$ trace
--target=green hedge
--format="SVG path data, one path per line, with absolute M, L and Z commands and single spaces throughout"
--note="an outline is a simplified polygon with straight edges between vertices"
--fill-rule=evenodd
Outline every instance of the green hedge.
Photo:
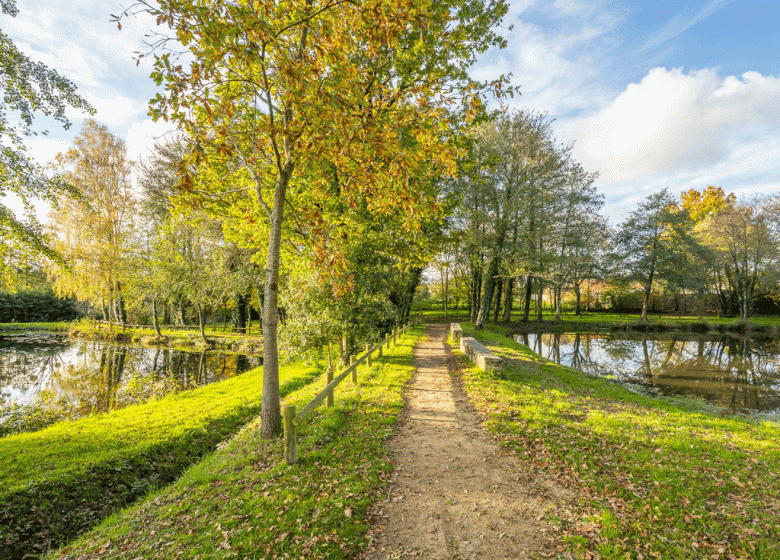
M 22 291 L 14 293 L 0 292 L 0 323 L 71 321 L 79 316 L 75 298 L 58 298 L 50 289 L 40 291 Z

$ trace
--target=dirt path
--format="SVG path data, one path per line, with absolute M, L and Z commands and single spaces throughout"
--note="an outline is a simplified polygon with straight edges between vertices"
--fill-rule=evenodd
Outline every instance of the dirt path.
M 456 363 L 446 340 L 448 334 L 445 325 L 431 325 L 426 336 L 414 349 L 416 373 L 408 390 L 406 415 L 390 444 L 397 465 L 388 499 L 379 505 L 375 514 L 380 521 L 373 529 L 372 538 L 376 539 L 369 548 L 365 557 L 369 560 L 393 560 L 409 558 L 444 559 L 513 559 L 530 558 L 533 551 L 545 553 L 546 533 L 553 529 L 540 519 L 545 511 L 556 508 L 569 496 L 566 490 L 523 469 L 516 459 L 502 454 L 493 441 L 484 434 L 480 419 L 448 372 Z

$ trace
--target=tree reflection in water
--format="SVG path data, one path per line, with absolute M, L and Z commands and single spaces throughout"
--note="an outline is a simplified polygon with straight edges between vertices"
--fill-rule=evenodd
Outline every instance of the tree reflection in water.
M 628 333 L 600 334 L 583 333 L 565 334 L 539 334 L 517 335 L 516 339 L 546 358 L 561 364 L 592 374 L 615 379 L 621 382 L 640 385 L 652 392 L 665 395 L 684 395 L 704 398 L 735 411 L 780 411 L 780 341 L 730 336 L 716 337 L 676 333 L 668 334 L 632 334 Z
M 157 398 L 170 393 L 193 388 L 237 375 L 259 364 L 259 359 L 251 359 L 244 355 L 202 351 L 187 352 L 165 348 L 113 345 L 93 341 L 64 342 L 58 337 L 26 336 L 0 337 L 0 410 L 14 405 L 41 406 L 57 406 L 68 411 L 69 415 L 76 416 L 97 412 L 105 412 L 116 408 Z

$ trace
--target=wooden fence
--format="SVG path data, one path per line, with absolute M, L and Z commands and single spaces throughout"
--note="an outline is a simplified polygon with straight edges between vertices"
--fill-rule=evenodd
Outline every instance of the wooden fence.
M 288 464 L 295 464 L 298 458 L 297 447 L 297 430 L 312 414 L 319 405 L 326 401 L 328 407 L 332 407 L 334 403 L 334 388 L 351 373 L 353 383 L 357 384 L 357 367 L 365 361 L 370 369 L 372 362 L 372 356 L 374 352 L 378 352 L 378 358 L 383 356 L 383 347 L 390 348 L 391 344 L 396 344 L 398 338 L 404 334 L 413 326 L 420 322 L 420 318 L 415 318 L 404 326 L 395 330 L 384 339 L 372 347 L 367 345 L 365 353 L 358 357 L 351 356 L 350 365 L 334 378 L 332 370 L 327 372 L 327 384 L 325 388 L 297 413 L 295 405 L 286 405 L 283 412 L 284 422 L 284 437 L 285 459 Z

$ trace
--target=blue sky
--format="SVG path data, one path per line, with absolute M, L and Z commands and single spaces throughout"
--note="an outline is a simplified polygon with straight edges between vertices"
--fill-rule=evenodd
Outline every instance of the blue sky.
M 742 197 L 780 192 L 780 4 L 755 0 L 663 1 L 617 0 L 512 0 L 503 32 L 509 43 L 507 50 L 486 52 L 472 70 L 475 77 L 490 78 L 509 73 L 523 95 L 509 101 L 510 106 L 547 112 L 555 121 L 553 128 L 561 142 L 574 143 L 574 154 L 589 170 L 601 173 L 597 185 L 606 198 L 605 212 L 613 223 L 619 222 L 648 194 L 666 186 L 673 192 L 715 184 Z M 19 17 L 0 16 L 0 26 L 24 51 L 70 78 L 98 110 L 96 118 L 127 140 L 131 157 L 138 158 L 165 128 L 146 117 L 148 99 L 155 94 L 146 63 L 136 67 L 131 55 L 139 46 L 149 21 L 127 21 L 120 33 L 108 17 L 122 8 L 112 0 L 18 0 Z M 79 129 L 83 115 L 73 114 L 74 125 L 69 132 L 50 125 L 51 135 L 28 142 L 37 159 L 47 161 L 66 148 Z

